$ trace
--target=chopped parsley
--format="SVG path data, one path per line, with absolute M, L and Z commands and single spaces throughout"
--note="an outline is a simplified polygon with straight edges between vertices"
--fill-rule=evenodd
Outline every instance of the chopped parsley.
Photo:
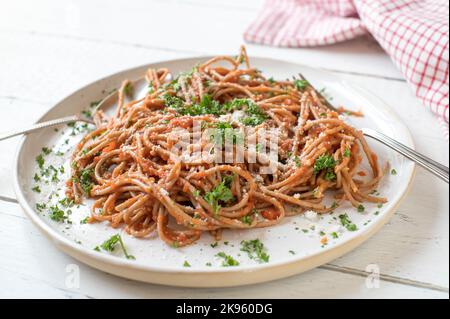
M 80 224 L 87 224 L 90 217 L 88 216 L 85 217 L 85 218 L 80 221 Z
M 74 205 L 74 201 L 73 200 L 66 197 L 62 198 L 64 199 L 59 200 L 59 205 L 60 203 L 63 207 L 68 208 L 73 206 Z
M 42 151 L 44 155 L 49 155 L 51 153 L 51 149 L 48 148 L 48 147 L 44 147 L 43 146 Z
M 365 207 L 361 204 L 357 207 L 357 211 L 360 213 L 364 212 L 365 211 Z
M 132 255 L 128 254 L 128 253 L 120 235 L 121 234 L 116 234 L 112 236 L 108 239 L 109 240 L 104 241 L 101 245 L 94 248 L 94 250 L 99 251 L 101 247 L 104 250 L 109 252 L 113 252 L 118 245 L 120 246 L 124 254 L 127 259 L 134 259 L 136 258 Z
M 234 144 L 242 144 L 244 139 L 241 133 L 234 129 L 230 123 L 224 122 L 219 122 L 214 124 L 215 129 L 212 135 L 210 135 L 210 139 L 216 144 L 220 145 L 224 145 L 225 143 L 226 142 Z
M 336 176 L 334 172 L 335 171 L 330 170 L 327 170 L 324 176 L 324 179 L 328 181 L 334 181 L 336 180 Z
M 215 255 L 223 259 L 222 264 L 223 267 L 238 266 L 240 263 L 231 256 L 229 255 L 227 255 L 223 252 L 219 252 L 219 253 Z
M 250 215 L 246 215 L 242 217 L 241 220 L 242 222 L 246 224 L 251 225 L 252 221 L 252 217 Z
M 70 134 L 70 136 L 75 136 L 75 135 L 89 131 L 89 127 L 87 123 L 85 123 L 77 125 L 76 124 L 75 122 L 71 122 L 67 124 L 72 130 Z M 65 142 L 66 144 L 70 141 L 66 140 Z
M 36 157 L 36 161 L 40 169 L 43 169 L 45 162 L 45 161 L 42 154 L 40 154 Z
M 302 91 L 306 89 L 308 87 L 309 83 L 308 81 L 304 80 L 294 80 L 294 85 L 297 90 Z
M 188 261 L 184 261 L 183 266 L 184 267 L 191 267 L 190 263 Z
M 92 190 L 93 184 L 93 175 L 94 171 L 93 168 L 88 168 L 90 169 L 83 169 L 80 174 L 79 179 L 80 185 L 83 190 L 85 193 L 85 194 L 89 195 L 91 190 Z
M 32 190 L 33 191 L 37 193 L 41 193 L 41 190 L 39 186 L 37 185 L 33 187 Z
M 396 169 L 392 169 L 391 171 L 391 175 L 397 175 L 397 173 Z
M 250 100 L 247 100 L 247 106 L 245 110 L 246 117 L 244 117 L 241 121 L 244 125 L 251 126 L 256 126 L 261 124 L 267 120 L 268 118 L 267 114 L 256 104 Z
M 249 258 L 254 259 L 261 263 L 267 263 L 269 260 L 269 255 L 268 255 L 263 243 L 258 239 L 253 240 L 241 241 L 241 251 L 247 252 Z
M 343 215 L 339 215 L 339 218 L 341 223 L 346 229 L 350 231 L 354 231 L 358 230 L 357 226 L 353 223 L 352 223 L 347 214 L 341 214 Z
M 81 112 L 87 119 L 91 119 L 93 118 L 92 111 L 90 110 L 84 110 Z
M 336 163 L 332 156 L 327 154 L 326 154 L 319 156 L 316 160 L 314 166 L 314 173 L 316 174 L 325 169 L 331 169 L 335 167 Z
M 165 94 L 163 97 L 166 107 L 174 108 L 176 111 L 182 115 L 187 115 L 194 116 L 201 115 L 212 114 L 217 116 L 223 113 L 222 111 L 222 107 L 219 102 L 213 99 L 210 95 L 206 94 L 204 95 L 199 103 L 195 103 L 191 105 L 185 103 L 185 101 L 178 97 Z
M 300 158 L 297 156 L 296 155 L 293 159 L 297 167 L 301 167 L 302 163 Z
M 62 222 L 66 220 L 67 218 L 65 212 L 56 205 L 49 207 L 49 217 L 53 220 L 57 222 Z
M 222 179 L 222 182 L 218 185 L 211 191 L 205 194 L 204 198 L 217 214 L 221 207 L 219 203 L 221 202 L 225 203 L 235 200 L 230 188 L 233 177 L 231 176 L 227 176 Z
M 345 157 L 349 158 L 351 155 L 350 149 L 346 148 L 344 151 L 344 155 L 343 153 L 344 157 Z
M 289 253 L 293 255 L 297 254 L 294 252 L 296 251 L 291 250 L 289 250 Z
M 215 248 L 219 245 L 218 242 L 215 242 L 209 245 L 213 248 Z
M 98 101 L 94 101 L 90 102 L 89 108 L 90 106 L 90 108 L 94 108 L 96 107 L 100 104 L 101 100 L 96 100 Z
M 242 98 L 236 98 L 232 100 L 223 104 L 223 110 L 227 112 L 230 112 L 236 110 L 241 110 L 246 107 L 252 103 L 253 103 L 251 100 Z
M 44 203 L 36 203 L 36 209 L 38 212 L 42 212 L 45 208 L 46 210 L 47 205 Z
M 126 96 L 131 97 L 134 91 L 133 83 L 129 82 L 125 85 L 124 90 L 124 92 Z
M 316 159 L 314 166 L 314 174 L 318 174 L 321 171 L 325 171 L 324 179 L 329 181 L 333 181 L 337 178 L 334 172 L 334 167 L 336 166 L 336 162 L 331 155 L 325 154 L 323 154 Z

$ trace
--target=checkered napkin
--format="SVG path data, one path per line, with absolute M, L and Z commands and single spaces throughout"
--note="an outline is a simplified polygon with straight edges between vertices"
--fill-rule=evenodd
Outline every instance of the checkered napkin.
M 351 39 L 364 34 L 370 33 L 390 56 L 423 104 L 436 115 L 448 142 L 449 131 L 449 0 L 267 0 L 256 20 L 249 26 L 244 35 L 246 41 L 260 44 L 287 47 L 314 46 L 331 44 Z

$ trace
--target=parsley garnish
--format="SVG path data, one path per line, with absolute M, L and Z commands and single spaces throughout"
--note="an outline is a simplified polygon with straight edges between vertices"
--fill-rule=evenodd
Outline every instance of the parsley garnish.
M 358 230 L 357 226 L 353 223 L 352 223 L 347 214 L 341 214 L 343 215 L 339 215 L 339 220 L 340 218 L 341 223 L 346 229 L 350 231 L 354 231 Z
M 223 259 L 222 264 L 223 267 L 236 266 L 240 265 L 239 264 L 239 262 L 232 257 L 233 256 L 227 255 L 223 252 L 219 252 L 216 256 L 221 258 Z
M 219 202 L 227 203 L 235 199 L 232 193 L 230 188 L 233 177 L 231 176 L 227 176 L 222 179 L 222 182 L 218 185 L 211 191 L 205 194 L 204 199 L 211 205 L 213 209 L 216 213 L 220 210 L 221 206 L 220 207 Z
M 261 263 L 267 263 L 269 260 L 269 255 L 268 255 L 263 243 L 258 239 L 253 240 L 241 241 L 241 251 L 247 252 L 249 258 L 254 259 Z
M 195 103 L 191 105 L 186 104 L 181 98 L 167 94 L 163 97 L 166 107 L 174 108 L 176 111 L 182 115 L 187 115 L 194 116 L 201 115 L 212 114 L 217 116 L 223 113 L 222 111 L 222 107 L 219 102 L 215 100 L 208 94 L 204 95 L 200 102 L 201 103 Z
M 231 142 L 234 144 L 242 144 L 243 140 L 243 138 L 242 134 L 234 129 L 233 128 L 230 123 L 224 122 L 219 122 L 214 124 L 215 129 L 212 135 L 210 135 L 210 139 L 216 144 L 223 145 L 226 141 L 230 143 Z
M 120 235 L 121 234 L 116 234 L 112 236 L 108 239 L 109 240 L 104 241 L 101 245 L 94 248 L 94 250 L 99 251 L 101 247 L 104 250 L 109 252 L 113 252 L 117 246 L 118 243 L 124 253 L 124 254 L 127 259 L 135 259 L 135 257 L 131 255 L 129 255 L 124 244 Z
M 293 159 L 297 167 L 301 167 L 302 163 L 300 158 L 297 156 L 296 155 Z
M 297 90 L 302 91 L 307 88 L 309 84 L 308 81 L 304 80 L 294 80 L 294 85 Z
M 396 169 L 392 169 L 391 171 L 391 175 L 397 175 L 397 173 Z
M 218 242 L 215 242 L 209 245 L 213 248 L 215 248 L 219 245 Z
M 42 154 L 40 154 L 36 157 L 36 161 L 40 169 L 43 169 L 43 167 L 45 163 L 45 161 Z
M 365 211 L 365 207 L 361 204 L 357 207 L 357 211 L 360 213 L 364 212 Z
M 41 193 L 41 190 L 39 186 L 37 185 L 33 187 L 32 190 L 33 191 L 37 193 Z
M 244 112 L 247 116 L 240 121 L 245 125 L 250 126 L 256 126 L 261 124 L 267 120 L 268 118 L 267 114 L 256 104 L 250 100 L 247 100 L 246 106 L 247 106 Z
M 60 200 L 59 201 L 60 204 L 64 207 L 68 208 L 73 206 L 74 205 L 74 201 L 73 200 L 66 197 Z
M 325 177 L 324 175 L 325 180 L 332 181 L 336 179 L 336 176 L 334 172 L 334 168 L 336 164 L 336 162 L 331 155 L 325 154 L 323 154 L 316 159 L 314 166 L 314 174 L 318 174 L 320 171 L 325 170 Z
M 42 149 L 42 153 L 43 151 L 44 155 L 47 155 L 51 153 L 51 149 L 47 148 L 48 147 L 43 147 Z
M 81 112 L 86 118 L 91 119 L 93 118 L 92 112 L 89 110 L 84 110 Z
M 190 263 L 188 261 L 184 261 L 183 266 L 184 267 L 191 267 Z
M 246 215 L 242 217 L 241 220 L 242 222 L 246 224 L 251 225 L 252 221 L 252 217 L 250 215 Z
M 44 203 L 36 203 L 36 207 L 37 211 L 41 212 L 46 208 L 46 204 Z
M 336 163 L 334 159 L 333 159 L 331 155 L 324 154 L 324 155 L 319 156 L 316 160 L 314 166 L 314 173 L 316 174 L 322 170 L 325 169 L 330 169 L 335 167 Z
M 85 193 L 85 194 L 89 195 L 91 190 L 93 186 L 93 174 L 94 172 L 92 168 L 88 168 L 90 169 L 84 169 L 81 171 L 79 180 L 81 188 L 82 188 Z
M 344 151 L 344 157 L 348 157 L 347 158 L 351 156 L 351 153 L 349 149 L 347 147 Z
M 53 220 L 57 222 L 61 222 L 67 219 L 67 216 L 66 216 L 64 211 L 60 209 L 57 205 L 56 205 L 49 207 L 49 217 Z
M 125 85 L 124 90 L 124 92 L 126 96 L 131 97 L 134 91 L 133 83 L 129 82 Z

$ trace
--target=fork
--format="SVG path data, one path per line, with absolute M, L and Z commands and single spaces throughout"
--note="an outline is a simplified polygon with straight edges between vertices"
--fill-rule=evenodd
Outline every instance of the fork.
M 378 141 L 409 159 L 430 172 L 441 179 L 447 183 L 449 183 L 449 168 L 441 164 L 403 144 L 382 133 L 372 129 L 368 128 L 362 128 L 361 130 L 364 135 Z M 303 80 L 307 82 L 309 86 L 313 89 L 319 98 L 324 101 L 325 105 L 332 110 L 338 112 L 338 111 L 319 91 L 315 89 L 305 77 L 301 74 L 298 76 Z
M 22 128 L 3 133 L 0 133 L 0 141 L 16 136 L 23 134 L 30 133 L 41 129 L 60 125 L 73 122 L 82 122 L 91 124 L 95 124 L 93 120 L 81 112 L 77 114 L 56 119 L 38 123 Z M 117 94 L 117 91 L 113 91 L 99 102 L 95 107 L 91 110 L 92 114 L 103 108 L 109 104 Z

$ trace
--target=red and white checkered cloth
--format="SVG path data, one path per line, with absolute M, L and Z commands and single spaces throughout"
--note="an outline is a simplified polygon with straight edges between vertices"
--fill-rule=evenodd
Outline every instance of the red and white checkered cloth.
M 286 47 L 315 46 L 337 43 L 369 33 L 377 40 L 399 68 L 421 102 L 437 116 L 447 140 L 449 131 L 449 0 L 267 0 L 256 20 L 249 27 L 243 36 L 246 41 L 261 44 Z

